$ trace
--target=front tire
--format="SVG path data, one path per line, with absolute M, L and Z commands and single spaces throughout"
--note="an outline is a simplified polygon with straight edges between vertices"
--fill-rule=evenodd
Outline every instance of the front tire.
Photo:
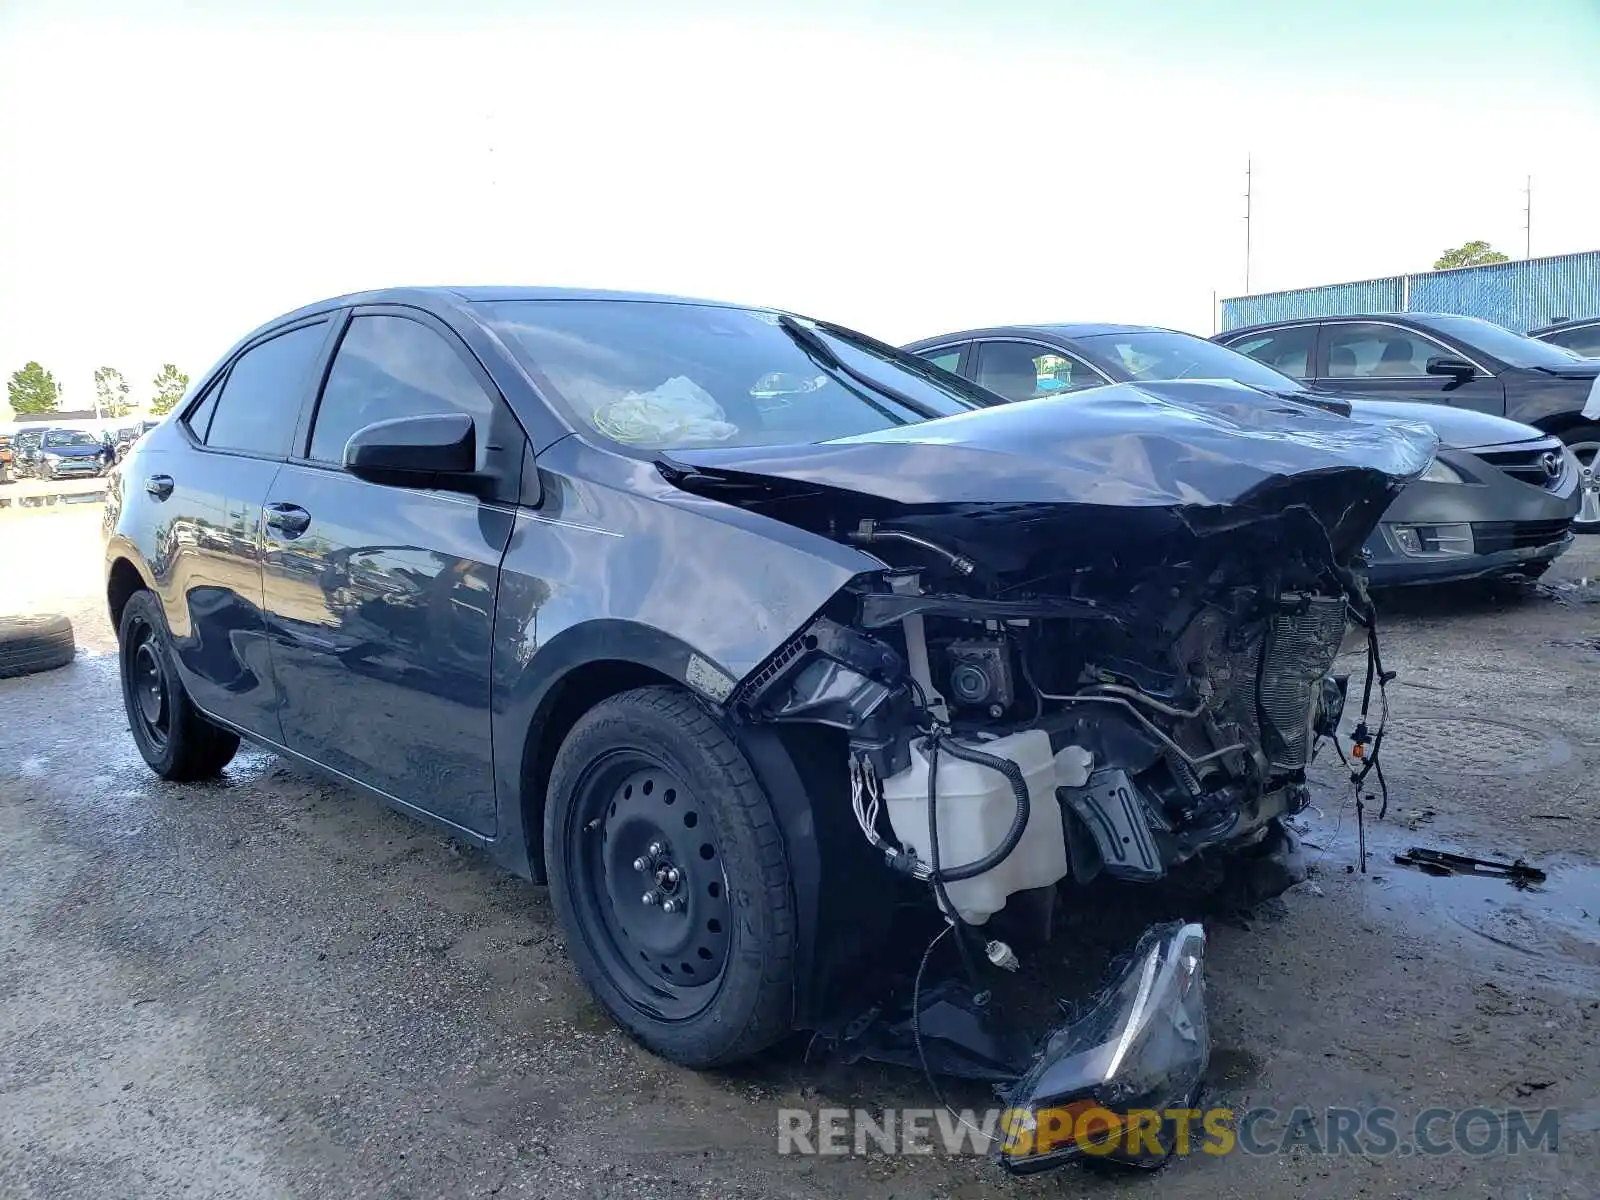
M 561 746 L 551 770 L 543 840 L 552 898 L 579 973 L 616 1022 L 649 1050 L 682 1066 L 707 1069 L 747 1059 L 792 1032 L 797 933 L 787 850 L 770 802 L 740 749 L 709 711 L 687 692 L 671 687 L 647 687 L 609 697 L 580 718 Z
M 1579 463 L 1581 504 L 1573 525 L 1574 532 L 1588 534 L 1600 533 L 1600 424 L 1583 424 L 1566 429 L 1559 435 Z
M 159 603 L 150 591 L 138 591 L 127 601 L 119 626 L 119 661 L 123 696 L 130 729 L 142 757 L 156 774 L 165 780 L 186 782 L 214 778 L 238 752 L 239 736 L 211 723 L 193 707 L 180 681 L 166 637 Z

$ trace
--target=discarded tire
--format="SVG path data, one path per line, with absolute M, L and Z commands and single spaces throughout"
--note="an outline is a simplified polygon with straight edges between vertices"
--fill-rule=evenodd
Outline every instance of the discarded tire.
M 31 674 L 61 667 L 71 662 L 75 654 L 75 643 L 71 623 L 66 617 L 57 615 L 0 616 L 0 679 Z

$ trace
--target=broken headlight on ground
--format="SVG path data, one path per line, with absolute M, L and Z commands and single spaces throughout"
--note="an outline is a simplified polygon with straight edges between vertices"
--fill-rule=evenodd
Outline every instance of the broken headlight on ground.
M 1205 934 L 1198 924 L 1174 923 L 1153 928 L 1141 939 L 1118 978 L 1075 1019 L 1051 1034 L 1028 1072 L 1007 1095 L 1009 1106 L 996 1156 L 1008 1170 L 1020 1174 L 1044 1170 L 1083 1154 L 1137 1166 L 1156 1167 L 1178 1146 L 1177 1123 L 1190 1121 L 1210 1055 L 1203 977 Z

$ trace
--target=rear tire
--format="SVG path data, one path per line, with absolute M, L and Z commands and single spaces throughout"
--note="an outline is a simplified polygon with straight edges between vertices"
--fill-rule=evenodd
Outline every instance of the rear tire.
M 648 686 L 602 700 L 575 724 L 555 757 L 547 797 L 543 840 L 552 900 L 580 975 L 618 1024 L 649 1050 L 682 1066 L 705 1069 L 748 1059 L 792 1032 L 797 933 L 787 850 L 770 801 L 738 746 L 706 708 L 684 690 Z
M 1571 427 L 1561 432 L 1559 436 L 1578 460 L 1580 469 L 1580 483 L 1581 505 L 1573 525 L 1574 532 L 1585 534 L 1600 533 L 1600 424 L 1590 423 Z
M 0 678 L 23 676 L 61 667 L 71 662 L 75 655 L 75 639 L 69 618 L 57 615 L 0 616 Z
M 119 662 L 123 696 L 130 729 L 142 757 L 156 774 L 165 780 L 186 782 L 214 778 L 234 756 L 241 742 L 237 734 L 211 723 L 194 708 L 181 684 L 167 640 L 160 606 L 151 591 L 137 591 L 125 604 L 119 628 Z

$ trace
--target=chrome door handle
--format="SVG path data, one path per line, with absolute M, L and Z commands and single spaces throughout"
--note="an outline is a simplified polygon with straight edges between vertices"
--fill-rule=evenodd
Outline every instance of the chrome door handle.
M 305 532 L 311 521 L 310 513 L 296 505 L 279 503 L 264 506 L 264 518 L 267 526 L 280 532 L 290 538 L 296 537 Z

